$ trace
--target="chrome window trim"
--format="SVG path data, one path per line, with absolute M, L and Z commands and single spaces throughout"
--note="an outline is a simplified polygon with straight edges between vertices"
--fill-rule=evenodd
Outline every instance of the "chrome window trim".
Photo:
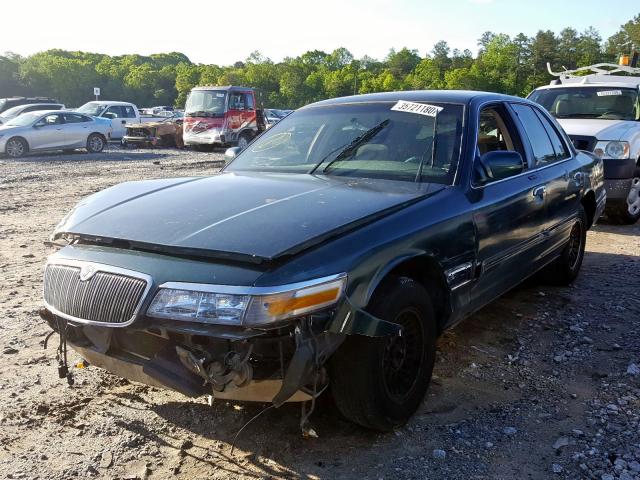
M 100 272 L 118 274 L 135 278 L 142 280 L 146 282 L 146 286 L 135 309 L 131 318 L 125 322 L 117 323 L 102 322 L 83 319 L 66 314 L 48 304 L 44 297 L 44 281 L 43 283 L 42 294 L 45 307 L 54 314 L 69 321 L 89 325 L 94 325 L 119 328 L 131 325 L 138 317 L 144 303 L 153 285 L 153 280 L 151 276 L 143 273 L 123 268 L 110 265 L 93 262 L 68 259 L 55 259 L 46 261 L 45 270 L 50 265 L 57 265 L 82 268 L 84 266 L 90 266 L 94 267 L 96 272 Z
M 168 289 L 185 290 L 208 293 L 230 294 L 241 295 L 257 296 L 278 294 L 327 283 L 338 280 L 348 278 L 346 273 L 336 274 L 295 283 L 272 286 L 259 287 L 253 286 L 240 286 L 181 282 L 165 282 L 158 287 L 158 291 L 161 289 Z

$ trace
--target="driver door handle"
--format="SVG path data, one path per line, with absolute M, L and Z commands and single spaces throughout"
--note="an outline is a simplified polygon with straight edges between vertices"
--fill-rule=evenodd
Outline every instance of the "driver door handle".
M 576 185 L 577 186 L 581 186 L 583 183 L 584 175 L 582 172 L 578 172 L 576 173 L 575 173 L 573 178 Z
M 532 196 L 535 198 L 543 199 L 545 195 L 546 191 L 546 187 L 547 186 L 544 185 L 536 187 L 532 190 Z

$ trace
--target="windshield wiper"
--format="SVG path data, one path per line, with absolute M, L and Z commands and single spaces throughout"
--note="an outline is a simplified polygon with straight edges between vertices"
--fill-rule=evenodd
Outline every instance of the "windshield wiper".
M 390 120 L 386 119 L 354 139 L 348 144 L 339 147 L 331 151 L 324 157 L 310 170 L 309 174 L 313 174 L 326 160 L 329 157 L 336 151 L 342 148 L 342 149 L 334 159 L 325 166 L 322 172 L 326 172 L 333 163 L 347 158 L 357 150 L 357 148 L 374 138 L 378 133 L 389 125 Z

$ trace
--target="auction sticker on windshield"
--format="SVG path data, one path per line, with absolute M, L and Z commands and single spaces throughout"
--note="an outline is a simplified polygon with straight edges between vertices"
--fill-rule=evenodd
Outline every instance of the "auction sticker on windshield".
M 432 117 L 436 117 L 439 112 L 444 108 L 428 104 L 405 101 L 399 100 L 391 109 L 391 110 L 418 114 Z
M 622 95 L 622 91 L 620 90 L 608 90 L 604 91 L 599 91 L 597 92 L 597 96 L 617 96 Z

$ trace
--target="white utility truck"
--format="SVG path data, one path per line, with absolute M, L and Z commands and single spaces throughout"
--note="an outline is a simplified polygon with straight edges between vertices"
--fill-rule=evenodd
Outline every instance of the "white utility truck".
M 607 193 L 607 214 L 613 222 L 625 224 L 635 223 L 640 217 L 640 68 L 602 63 L 558 73 L 552 71 L 548 64 L 549 72 L 558 78 L 549 85 L 540 87 L 530 94 L 528 98 L 542 105 L 555 117 L 571 139 L 577 149 L 590 152 L 603 159 L 605 184 Z

